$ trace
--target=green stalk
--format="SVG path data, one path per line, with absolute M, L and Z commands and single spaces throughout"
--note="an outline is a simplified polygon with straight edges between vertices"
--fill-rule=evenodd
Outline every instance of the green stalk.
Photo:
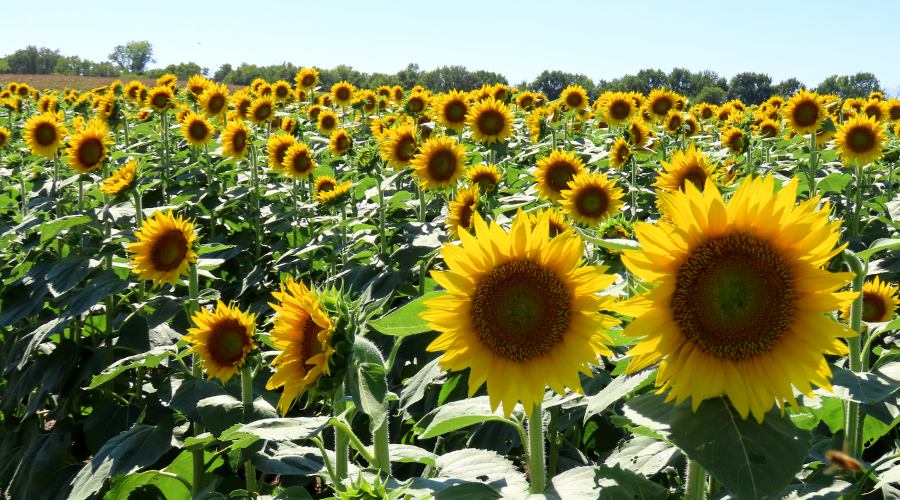
M 341 218 L 340 224 L 341 246 L 341 252 L 340 250 L 342 268 L 346 266 L 347 244 L 347 219 L 346 204 L 341 204 L 340 208 Z
M 391 464 L 389 456 L 389 426 L 387 416 L 386 416 L 380 427 L 375 431 L 373 439 L 374 443 L 375 459 L 375 466 L 381 471 L 389 475 L 391 474 Z
M 849 367 L 851 371 L 860 372 L 863 368 L 863 357 L 861 353 L 861 345 L 863 341 L 862 322 L 862 308 L 863 302 L 862 289 L 866 274 L 865 264 L 856 256 L 849 252 L 844 254 L 844 260 L 855 274 L 852 284 L 852 290 L 860 295 L 851 303 L 850 318 L 850 327 L 859 334 L 847 339 L 849 350 Z M 843 446 L 845 452 L 852 456 L 857 457 L 861 455 L 861 450 L 863 427 L 858 402 L 849 401 L 845 403 L 845 430 Z
M 253 392 L 252 385 L 253 377 L 252 370 L 249 363 L 245 359 L 245 363 L 241 370 L 241 389 L 243 417 L 243 422 L 248 423 L 251 421 L 253 408 Z M 249 455 L 246 449 L 241 451 L 244 455 L 244 468 L 246 479 L 246 489 L 252 498 L 256 490 L 256 472 Z
M 339 421 L 335 425 L 335 430 L 336 480 L 336 488 L 348 477 L 349 461 L 349 438 L 344 430 L 339 427 L 344 423 Z M 338 416 L 344 411 L 345 404 L 342 400 L 344 392 L 342 386 L 335 391 L 333 407 L 333 413 L 336 420 L 340 420 Z M 352 434 L 348 426 L 347 430 Z
M 816 133 L 815 131 L 810 134 L 809 150 L 810 148 L 810 156 L 808 177 L 809 189 L 809 198 L 816 196 L 816 183 L 817 157 L 816 146 L 817 148 L 816 137 Z
M 380 251 L 382 255 L 387 255 L 387 243 L 385 225 L 385 216 L 384 195 L 382 187 L 382 178 L 379 171 L 375 175 L 377 187 L 379 210 L 378 209 L 379 225 L 379 237 Z
M 336 475 L 334 467 L 329 457 L 328 456 L 327 451 L 321 439 L 314 437 L 310 439 L 318 447 L 323 459 L 324 464 L 329 477 L 337 490 L 338 481 L 336 479 Z
M 168 192 L 168 187 L 170 179 L 169 162 L 169 141 L 168 112 L 164 110 L 162 113 L 161 120 L 163 147 L 163 164 L 164 172 L 162 185 L 163 193 L 163 198 L 168 206 L 170 200 Z
M 192 451 L 193 466 L 192 483 L 192 497 L 198 496 L 202 486 L 205 465 L 204 460 L 204 453 L 203 449 L 197 449 Z M 189 317 L 199 309 L 199 292 L 197 263 L 190 265 L 189 272 Z M 199 358 L 196 353 L 192 355 L 192 368 L 191 375 L 198 380 L 202 378 L 202 373 L 199 362 Z M 194 422 L 192 428 L 194 437 L 200 434 L 204 431 L 199 422 Z
M 21 217 L 24 221 L 25 216 L 27 212 L 28 202 L 28 197 L 26 189 L 26 175 L 21 163 L 20 163 L 18 168 L 19 172 L 20 189 L 21 209 Z
M 638 216 L 636 215 L 637 209 L 637 169 L 636 162 L 633 153 L 629 159 L 631 170 L 631 186 L 630 184 L 629 189 L 631 196 L 631 206 L 632 218 L 634 219 Z
M 684 496 L 685 500 L 702 500 L 706 498 L 706 473 L 699 463 L 692 459 L 688 459 L 687 468 L 687 475 L 685 485 L 685 492 Z
M 376 457 L 370 453 L 367 448 L 352 430 L 348 424 L 343 421 L 341 417 L 333 417 L 329 424 L 335 428 L 336 434 L 341 436 L 348 441 L 348 447 L 350 443 L 363 457 L 370 465 L 376 465 Z
M 142 225 L 143 219 L 142 196 L 137 180 L 132 192 L 133 204 L 135 211 L 135 224 L 138 229 L 140 229 Z M 138 285 L 138 302 L 143 304 L 145 291 L 145 286 L 142 280 Z
M 530 493 L 537 494 L 543 493 L 545 489 L 545 467 L 544 432 L 542 418 L 542 409 L 540 403 L 534 403 L 528 423 L 528 436 L 529 440 L 528 455 L 528 463 L 530 478 Z
M 251 179 L 253 195 L 253 207 L 255 242 L 255 251 L 254 249 L 255 260 L 259 260 L 261 253 L 261 239 L 260 216 L 259 174 L 256 150 L 251 141 L 250 145 L 251 169 Z
M 424 223 L 426 215 L 426 200 L 425 191 L 419 183 L 416 183 L 419 201 L 419 212 L 418 214 L 419 222 Z
M 299 230 L 300 218 L 298 207 L 298 181 L 295 177 L 291 179 L 292 185 L 292 197 L 291 195 L 293 210 L 293 216 L 294 220 L 292 230 L 292 244 L 295 248 L 299 248 L 298 231 Z
M 554 407 L 550 409 L 550 417 L 547 430 L 549 446 L 548 467 L 548 474 L 551 478 L 557 474 L 557 467 L 559 455 L 559 433 L 557 429 L 556 420 L 558 411 L 558 407 Z

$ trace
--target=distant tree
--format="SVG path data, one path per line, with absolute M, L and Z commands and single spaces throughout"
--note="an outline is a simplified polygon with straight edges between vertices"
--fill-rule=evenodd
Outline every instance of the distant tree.
M 418 64 L 410 63 L 405 69 L 397 72 L 396 77 L 402 87 L 409 89 L 418 83 L 421 73 Z
M 146 68 L 149 63 L 154 62 L 152 44 L 148 41 L 130 41 L 123 45 L 116 46 L 108 57 L 110 61 L 120 67 L 124 71 L 135 73 L 142 73 Z
M 763 73 L 747 72 L 743 72 L 735 75 L 730 81 L 727 95 L 728 99 L 739 99 L 747 104 L 758 104 L 766 100 L 773 94 L 773 90 L 771 77 Z
M 816 91 L 821 94 L 835 94 L 844 98 L 857 97 L 866 97 L 872 92 L 882 90 L 880 82 L 872 73 L 864 72 L 860 72 L 851 76 L 841 75 L 832 75 L 828 77 L 821 83 L 817 86 Z
M 225 64 L 221 65 L 219 69 L 213 75 L 212 79 L 217 82 L 224 82 L 226 78 L 233 70 L 231 64 Z
M 9 73 L 12 71 L 11 70 L 6 58 L 4 57 L 5 58 L 0 58 L 0 73 Z
M 52 50 L 45 47 L 28 46 L 24 49 L 20 49 L 6 57 L 6 62 L 9 67 L 10 72 L 18 74 L 49 74 L 54 72 L 56 64 L 61 56 L 58 50 Z
M 197 74 L 205 76 L 208 74 L 208 68 L 202 67 L 197 64 L 192 62 L 184 63 L 172 64 L 160 69 L 155 69 L 146 71 L 145 74 L 148 78 L 157 78 L 167 73 L 175 74 L 180 80 L 186 80 L 192 76 Z
M 705 86 L 692 100 L 693 103 L 706 103 L 718 105 L 722 104 L 727 99 L 727 92 L 719 86 Z
M 550 100 L 558 98 L 562 91 L 567 87 L 571 85 L 579 85 L 585 88 L 590 97 L 596 97 L 596 92 L 593 81 L 587 76 L 580 74 L 576 74 L 555 70 L 545 70 L 533 81 L 528 86 L 533 90 L 543 92 Z
M 443 66 L 433 70 L 422 72 L 418 81 L 419 84 L 424 86 L 437 92 L 446 92 L 453 89 L 469 91 L 480 87 L 485 84 L 503 83 L 507 83 L 506 78 L 502 75 L 495 73 L 481 70 L 473 72 L 468 70 L 463 66 Z
M 798 90 L 806 88 L 804 84 L 795 78 L 791 77 L 780 82 L 777 85 L 773 86 L 773 93 L 782 96 L 790 96 L 796 93 Z

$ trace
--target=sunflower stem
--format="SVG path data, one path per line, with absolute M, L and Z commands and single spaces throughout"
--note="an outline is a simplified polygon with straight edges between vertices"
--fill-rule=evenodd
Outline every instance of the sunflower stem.
M 426 215 L 426 208 L 425 191 L 420 184 L 416 183 L 419 201 L 419 212 L 418 214 L 420 223 L 424 223 Z
M 80 215 L 85 215 L 84 204 L 84 178 L 86 174 L 78 174 L 78 210 Z M 82 251 L 86 248 L 86 233 L 82 231 L 81 236 L 81 247 Z
M 28 204 L 28 198 L 26 188 L 26 174 L 23 167 L 21 163 L 19 165 L 20 197 L 21 203 L 21 217 L 23 221 L 27 212 Z
M 294 220 L 292 226 L 292 244 L 295 248 L 299 248 L 298 233 L 300 218 L 298 207 L 298 181 L 296 178 L 292 178 L 292 194 L 291 196 L 292 200 L 293 216 Z
M 853 204 L 853 211 L 850 223 L 851 238 L 855 239 L 859 237 L 861 232 L 861 212 L 863 201 L 863 197 L 865 181 L 865 175 L 864 166 L 857 164 L 855 169 L 856 185 L 855 200 Z
M 310 440 L 318 447 L 323 459 L 324 464 L 329 477 L 333 485 L 335 485 L 336 490 L 338 482 L 336 478 L 336 473 L 333 465 L 329 457 L 326 449 L 323 444 L 322 440 L 317 437 L 314 437 Z
M 810 152 L 809 169 L 808 173 L 809 193 L 809 198 L 816 196 L 816 181 L 817 159 L 817 154 L 816 149 L 817 145 L 816 140 L 816 133 L 815 131 L 810 134 L 809 148 Z
M 844 260 L 855 274 L 852 284 L 852 290 L 858 294 L 851 305 L 850 314 L 850 326 L 858 335 L 847 339 L 849 350 L 849 367 L 851 371 L 860 372 L 863 368 L 862 364 L 861 345 L 863 333 L 862 328 L 862 310 L 863 302 L 862 289 L 866 274 L 866 266 L 857 256 L 845 251 Z M 863 429 L 861 423 L 859 402 L 847 401 L 845 405 L 845 431 L 843 445 L 844 451 L 854 457 L 860 456 L 861 452 L 862 433 Z
M 124 111 L 121 113 L 122 117 L 123 129 L 125 146 L 124 151 L 128 152 L 127 151 L 130 147 L 129 129 L 128 125 L 128 121 L 126 113 Z
M 193 466 L 192 477 L 192 497 L 197 497 L 201 490 L 205 465 L 204 462 L 204 449 L 196 449 L 192 451 Z M 189 292 L 188 315 L 190 318 L 199 308 L 199 293 L 197 264 L 190 264 L 189 273 Z M 200 379 L 202 375 L 198 356 L 195 352 L 192 356 L 191 374 L 194 379 Z M 194 436 L 197 436 L 203 432 L 200 422 L 193 422 L 192 428 Z
M 557 472 L 557 468 L 559 453 L 559 431 L 558 433 L 556 418 L 557 420 L 558 407 L 552 407 L 549 412 L 550 416 L 547 429 L 549 448 L 547 474 L 551 477 L 555 476 Z
M 706 498 L 706 472 L 699 463 L 692 459 L 688 459 L 685 487 L 685 492 L 684 496 L 685 500 L 702 500 Z
M 382 178 L 379 170 L 375 175 L 378 197 L 379 211 L 378 209 L 379 227 L 379 242 L 381 255 L 387 255 L 386 241 L 385 218 L 384 195 L 382 184 Z
M 528 423 L 528 436 L 529 440 L 528 453 L 528 463 L 530 478 L 530 493 L 537 494 L 543 493 L 545 489 L 545 457 L 543 421 L 541 403 L 534 403 Z
M 143 221 L 142 195 L 139 186 L 136 182 L 132 192 L 133 204 L 135 211 L 135 224 L 138 230 L 141 228 Z M 145 285 L 143 280 L 138 283 L 138 302 L 143 304 L 145 293 Z
M 340 484 L 348 477 L 349 461 L 349 442 L 348 431 L 352 435 L 352 430 L 337 417 L 345 410 L 345 404 L 343 400 L 344 389 L 342 384 L 335 392 L 333 406 L 333 413 L 335 417 L 331 420 L 334 422 L 335 434 L 336 477 L 336 482 L 335 487 L 340 488 Z
M 168 190 L 168 185 L 170 180 L 169 161 L 169 140 L 168 113 L 165 109 L 161 114 L 162 139 L 163 145 L 163 181 L 161 185 L 163 192 L 163 199 L 168 206 L 170 200 Z
M 633 154 L 629 159 L 630 164 L 631 168 L 631 183 L 629 187 L 631 198 L 631 211 L 632 219 L 637 219 L 637 170 L 636 161 Z
M 255 237 L 255 245 L 254 249 L 255 261 L 259 259 L 261 252 L 260 210 L 259 179 L 258 162 L 256 150 L 251 141 L 250 145 L 251 169 L 251 180 L 253 196 L 252 196 L 254 207 L 253 213 L 254 221 L 253 225 Z
M 375 466 L 381 471 L 389 475 L 391 474 L 391 464 L 389 456 L 389 425 L 387 415 L 386 415 L 380 427 L 376 429 L 373 438 L 373 442 L 375 454 Z
M 249 363 L 245 361 L 245 363 L 241 370 L 241 377 L 242 415 L 244 423 L 248 423 L 252 420 L 253 404 L 253 391 L 252 387 L 253 377 L 252 369 Z M 246 488 L 249 494 L 253 496 L 256 490 L 256 473 L 248 452 L 245 448 L 242 450 L 246 483 Z

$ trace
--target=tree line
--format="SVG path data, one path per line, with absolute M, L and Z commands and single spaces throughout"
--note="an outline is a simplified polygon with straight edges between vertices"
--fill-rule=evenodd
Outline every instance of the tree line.
M 169 65 L 163 68 L 147 69 L 147 65 L 154 62 L 152 45 L 147 41 L 132 41 L 115 47 L 106 61 L 98 62 L 60 54 L 59 50 L 29 46 L 0 58 L 0 73 L 33 74 L 62 74 L 66 75 L 120 77 L 136 76 L 155 78 L 165 73 L 173 73 L 183 80 L 198 73 L 221 83 L 247 85 L 258 77 L 269 81 L 284 80 L 291 81 L 300 67 L 288 62 L 265 66 L 243 63 L 235 67 L 225 63 L 211 74 L 209 69 L 192 62 Z M 554 100 L 565 87 L 574 84 L 583 86 L 592 98 L 606 91 L 632 91 L 648 93 L 653 89 L 664 86 L 690 98 L 694 102 L 722 103 L 731 99 L 738 99 L 749 104 L 761 103 L 773 94 L 789 95 L 806 86 L 796 78 L 789 78 L 776 83 L 765 73 L 741 72 L 728 79 L 710 70 L 695 72 L 682 68 L 675 68 L 667 73 L 658 69 L 643 69 L 633 75 L 627 75 L 610 80 L 594 80 L 585 75 L 546 69 L 532 81 L 519 82 L 517 87 L 541 92 Z M 491 71 L 469 70 L 463 66 L 444 66 L 430 70 L 423 70 L 416 64 L 409 64 L 406 68 L 394 73 L 365 73 L 343 64 L 331 69 L 319 69 L 321 85 L 327 87 L 339 81 L 347 81 L 359 87 L 375 88 L 381 85 L 399 85 L 408 89 L 417 84 L 438 92 L 454 89 L 471 90 L 486 84 L 509 83 L 504 75 Z M 842 97 L 864 97 L 874 91 L 884 91 L 874 73 L 860 72 L 853 75 L 831 75 L 812 89 L 822 93 L 836 94 Z

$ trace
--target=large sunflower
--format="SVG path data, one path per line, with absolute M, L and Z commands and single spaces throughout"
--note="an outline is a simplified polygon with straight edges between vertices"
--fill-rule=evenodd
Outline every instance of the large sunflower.
M 285 153 L 282 163 L 283 173 L 292 178 L 308 178 L 316 167 L 316 162 L 311 152 L 305 143 L 295 143 L 289 147 Z
M 613 307 L 620 313 L 635 318 L 623 332 L 624 336 L 642 338 L 630 351 L 629 373 L 660 362 L 656 383 L 679 403 L 690 396 L 694 410 L 706 399 L 726 395 L 744 419 L 751 413 L 760 423 L 773 404 L 795 403 L 793 389 L 809 395 L 813 384 L 830 390 L 830 368 L 823 354 L 844 355 L 848 349 L 838 338 L 855 334 L 828 315 L 854 298 L 853 293 L 837 292 L 852 277 L 852 273 L 830 273 L 822 267 L 844 247 L 835 247 L 840 239 L 839 222 L 828 222 L 829 203 L 817 210 L 818 197 L 796 205 L 797 182 L 795 178 L 775 194 L 772 177 L 745 180 L 727 205 L 713 183 L 708 180 L 703 192 L 688 184 L 685 192 L 661 193 L 660 201 L 672 222 L 636 223 L 634 229 L 643 250 L 624 251 L 623 262 L 631 272 L 651 285 L 652 289 Z
M 424 190 L 454 186 L 456 182 L 465 172 L 466 153 L 465 148 L 452 137 L 436 136 L 425 142 L 420 153 L 414 157 L 411 164 L 414 169 L 414 175 L 419 178 L 421 187 Z
M 247 117 L 255 124 L 266 122 L 274 116 L 274 98 L 270 96 L 262 96 L 252 101 L 247 111 Z
M 399 125 L 392 129 L 389 129 L 380 145 L 380 151 L 383 158 L 391 168 L 406 168 L 415 155 L 417 150 L 416 125 L 403 124 Z
M 267 142 L 267 157 L 269 167 L 275 170 L 280 170 L 288 149 L 296 143 L 296 139 L 291 135 L 284 133 L 278 133 L 271 135 Z
M 294 77 L 294 81 L 299 88 L 305 90 L 309 90 L 313 88 L 318 84 L 319 78 L 318 71 L 314 68 L 305 67 L 307 68 L 301 68 Z
M 560 101 L 565 105 L 567 109 L 574 110 L 579 110 L 585 108 L 588 103 L 588 98 L 587 93 L 581 85 L 567 86 L 560 94 Z
M 181 123 L 182 127 L 182 135 L 189 144 L 194 147 L 199 147 L 209 142 L 213 135 L 216 131 L 208 121 L 202 116 L 191 111 L 185 117 Z
M 329 141 L 329 148 L 332 153 L 337 156 L 341 156 L 347 153 L 351 148 L 353 143 L 347 131 L 343 128 L 339 128 L 332 132 Z
M 676 102 L 679 96 L 675 93 L 662 87 L 650 92 L 647 98 L 646 105 L 647 109 L 655 119 L 660 119 L 664 118 L 668 115 L 669 111 L 675 108 Z
M 462 131 L 466 124 L 466 119 L 469 108 L 467 94 L 453 89 L 450 93 L 441 96 L 433 100 L 432 105 L 432 114 L 436 116 L 439 122 L 446 127 L 458 132 Z
M 611 92 L 603 95 L 600 100 L 599 104 L 599 108 L 606 122 L 610 125 L 618 125 L 626 123 L 633 115 L 636 111 L 636 106 L 634 101 L 627 93 L 621 92 Z
M 864 165 L 872 162 L 882 157 L 883 153 L 883 146 L 886 141 L 885 126 L 874 118 L 866 115 L 860 114 L 844 123 L 837 132 L 835 138 L 835 144 L 839 154 L 845 163 L 853 163 Z
M 236 305 L 227 305 L 218 299 L 214 313 L 203 307 L 190 318 L 195 326 L 187 331 L 184 340 L 191 345 L 189 352 L 195 353 L 199 358 L 203 369 L 210 378 L 217 378 L 224 384 L 242 367 L 250 350 L 256 347 L 253 338 L 255 327 L 255 314 L 242 312 Z
M 109 135 L 105 123 L 93 118 L 85 127 L 70 139 L 66 151 L 69 167 L 80 173 L 88 173 L 100 167 L 108 154 Z
M 213 117 L 219 116 L 226 112 L 228 108 L 228 88 L 223 84 L 218 84 L 212 83 L 206 88 L 200 96 L 198 104 L 206 116 Z
M 317 126 L 321 133 L 326 134 L 330 134 L 339 124 L 337 115 L 332 111 L 328 109 L 324 109 L 318 114 L 317 121 Z
M 598 225 L 618 211 L 623 193 L 616 185 L 616 180 L 610 181 L 605 174 L 591 173 L 583 170 L 568 183 L 568 188 L 561 192 L 562 196 L 560 204 L 566 212 L 573 220 L 586 226 L 594 226 Z
M 137 160 L 131 160 L 123 166 L 115 171 L 107 178 L 103 182 L 100 188 L 103 193 L 110 196 L 116 196 L 122 193 L 133 185 L 136 176 L 138 164 Z
M 613 299 L 596 294 L 614 282 L 615 277 L 604 273 L 604 267 L 581 266 L 583 247 L 580 237 L 567 234 L 550 239 L 546 219 L 533 228 L 526 213 L 518 212 L 508 233 L 493 223 L 489 225 L 475 214 L 475 235 L 461 231 L 462 245 L 444 244 L 442 252 L 448 271 L 432 271 L 432 277 L 449 292 L 425 302 L 427 310 L 420 315 L 440 334 L 428 347 L 428 351 L 444 351 L 439 363 L 446 370 L 471 369 L 467 380 L 470 397 L 486 382 L 492 409 L 502 404 L 507 415 L 520 400 L 528 411 L 543 399 L 546 385 L 563 395 L 566 387 L 581 393 L 579 373 L 591 374 L 590 365 L 599 363 L 599 356 L 612 354 L 606 346 L 612 342 L 603 331 L 617 324 L 617 320 L 597 312 L 610 306 Z
M 661 191 L 671 192 L 685 189 L 687 184 L 692 184 L 699 189 L 703 189 L 707 179 L 714 178 L 716 169 L 709 162 L 704 154 L 691 143 L 686 150 L 677 150 L 671 155 L 670 162 L 660 161 L 664 170 L 658 171 L 658 178 L 654 186 Z
M 334 103 L 341 106 L 346 106 L 351 104 L 355 91 L 355 86 L 346 81 L 341 81 L 332 85 L 331 90 L 331 95 Z
M 62 124 L 58 123 L 56 115 L 52 114 L 37 114 L 28 119 L 24 126 L 24 138 L 30 150 L 35 154 L 49 158 L 53 158 L 62 142 L 63 137 L 67 134 L 66 128 Z
M 789 127 L 797 134 L 804 134 L 815 133 L 826 116 L 826 112 L 820 98 L 817 94 L 809 92 L 805 90 L 800 90 L 788 100 L 783 110 L 783 115 L 787 121 Z
M 236 160 L 242 159 L 246 156 L 250 143 L 249 132 L 246 126 L 242 120 L 233 120 L 227 125 L 220 138 L 222 143 L 222 156 L 234 158 Z
M 488 144 L 506 139 L 512 132 L 512 124 L 513 118 L 511 112 L 505 104 L 493 98 L 489 97 L 470 107 L 467 117 L 467 122 L 472 131 L 472 136 L 474 140 Z
M 555 150 L 549 156 L 541 157 L 537 162 L 537 166 L 534 175 L 538 190 L 541 196 L 547 199 L 555 201 L 561 199 L 563 190 L 568 189 L 568 183 L 578 174 L 584 170 L 584 165 L 581 159 L 576 156 L 574 152 Z
M 176 284 L 181 276 L 185 274 L 191 264 L 197 262 L 197 254 L 193 248 L 196 237 L 193 224 L 180 216 L 176 217 L 170 212 L 159 211 L 143 222 L 141 228 L 134 233 L 139 241 L 128 244 L 128 252 L 132 254 L 132 272 L 138 274 L 138 279 L 153 281 L 155 287 L 165 283 Z
M 740 128 L 734 127 L 730 127 L 721 132 L 721 143 L 723 147 L 727 148 L 732 155 L 739 155 L 743 153 L 748 144 L 744 132 Z
M 171 87 L 164 85 L 160 85 L 149 90 L 146 99 L 146 105 L 157 111 L 165 111 L 171 106 L 174 98 L 174 94 Z
M 474 220 L 474 214 L 477 212 L 479 189 L 477 184 L 468 188 L 460 189 L 453 200 L 448 203 L 448 212 L 447 225 L 451 233 L 455 238 L 459 238 L 460 231 L 468 231 L 472 227 Z
M 280 291 L 271 293 L 278 303 L 268 303 L 276 312 L 271 338 L 275 348 L 280 351 L 271 364 L 275 371 L 266 384 L 266 389 L 273 390 L 284 387 L 283 393 L 279 399 L 277 406 L 282 415 L 286 414 L 293 403 L 302 392 L 316 382 L 322 374 L 329 375 L 329 359 L 335 351 L 331 344 L 331 339 L 334 328 L 331 321 L 314 292 L 301 282 L 295 282 L 290 276 L 281 286 Z

